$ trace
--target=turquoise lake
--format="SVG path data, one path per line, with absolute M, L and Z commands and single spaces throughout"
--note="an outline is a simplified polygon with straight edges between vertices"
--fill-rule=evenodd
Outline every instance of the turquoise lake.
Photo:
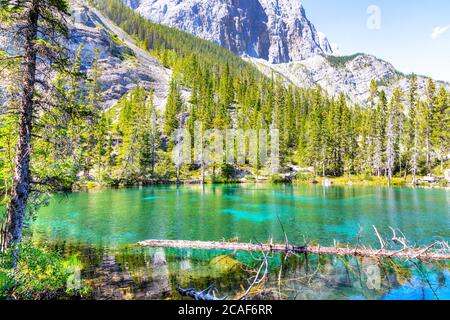
M 234 295 L 246 282 L 246 274 L 241 272 L 226 273 L 214 271 L 211 260 L 225 253 L 197 250 L 152 249 L 148 248 L 130 249 L 125 246 L 148 239 L 203 240 L 219 241 L 238 238 L 243 242 L 264 242 L 271 238 L 275 241 L 284 241 L 282 224 L 290 242 L 301 245 L 307 241 L 313 241 L 325 246 L 339 243 L 356 245 L 379 246 L 373 231 L 373 225 L 387 238 L 391 235 L 390 227 L 399 229 L 412 244 L 426 245 L 436 240 L 450 241 L 450 190 L 397 188 L 297 186 L 288 185 L 246 184 L 247 185 L 167 186 L 99 190 L 52 196 L 49 206 L 40 209 L 36 220 L 32 225 L 32 239 L 36 243 L 55 248 L 66 254 L 78 254 L 85 264 L 84 277 L 97 280 L 99 298 L 116 298 L 131 297 L 135 299 L 160 299 L 166 297 L 177 297 L 173 290 L 177 284 L 201 288 L 213 282 L 221 294 Z M 332 257 L 288 257 L 282 272 L 283 284 L 281 290 L 278 275 L 279 266 L 283 264 L 284 257 L 273 257 L 272 269 L 268 276 L 268 284 L 277 279 L 279 289 L 276 298 L 299 299 L 450 299 L 450 275 L 448 264 L 399 263 L 395 265 L 381 263 L 381 288 L 373 290 L 362 285 L 361 276 L 352 269 L 355 265 L 360 266 L 362 262 L 350 258 L 345 261 Z M 226 253 L 247 267 L 255 263 L 247 253 Z

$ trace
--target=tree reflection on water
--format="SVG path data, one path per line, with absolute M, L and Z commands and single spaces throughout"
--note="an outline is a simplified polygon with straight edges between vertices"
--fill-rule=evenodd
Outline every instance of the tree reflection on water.
M 212 285 L 215 287 L 214 292 L 219 297 L 228 296 L 230 300 L 240 296 L 250 287 L 250 280 L 260 265 L 257 256 L 242 252 L 225 252 L 205 250 L 134 248 L 125 248 L 114 250 L 101 247 L 91 247 L 82 245 L 52 244 L 52 248 L 66 255 L 77 255 L 83 263 L 82 277 L 85 282 L 93 287 L 93 297 L 97 299 L 186 299 L 177 294 L 176 287 L 193 288 L 200 291 Z M 353 299 L 450 299 L 450 264 L 446 262 L 437 262 L 429 263 L 411 260 L 384 259 L 307 255 L 295 255 L 273 254 L 268 259 L 268 271 L 262 282 L 252 287 L 247 297 L 249 299 L 304 299 L 308 300 Z

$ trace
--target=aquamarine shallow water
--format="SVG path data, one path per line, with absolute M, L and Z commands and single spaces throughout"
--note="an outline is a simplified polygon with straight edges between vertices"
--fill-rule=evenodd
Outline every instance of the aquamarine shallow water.
M 400 229 L 411 241 L 425 244 L 437 239 L 450 239 L 450 191 L 442 189 L 429 189 L 349 187 L 297 186 L 264 184 L 258 185 L 206 186 L 204 190 L 199 186 L 170 186 L 124 189 L 111 189 L 54 196 L 49 206 L 41 209 L 33 228 L 35 239 L 58 240 L 94 245 L 113 246 L 128 244 L 147 239 L 218 240 L 239 237 L 241 241 L 265 241 L 271 236 L 276 240 L 284 240 L 277 214 L 280 218 L 291 242 L 303 243 L 305 238 L 319 242 L 323 245 L 332 244 L 334 240 L 344 243 L 356 243 L 358 234 L 362 228 L 361 243 L 376 245 L 372 225 L 376 226 L 382 233 L 389 234 L 389 226 Z
M 291 243 L 303 244 L 305 239 L 325 245 L 333 244 L 334 240 L 344 243 L 378 246 L 378 241 L 374 235 L 373 224 L 385 237 L 391 234 L 389 226 L 400 229 L 413 244 L 426 245 L 435 240 L 450 240 L 450 190 L 395 188 L 299 186 L 284 185 L 255 184 L 244 185 L 182 186 L 165 186 L 123 189 L 110 189 L 53 196 L 48 207 L 42 208 L 32 226 L 32 238 L 36 243 L 55 246 L 63 253 L 71 254 L 78 252 L 86 267 L 84 276 L 95 279 L 98 272 L 129 278 L 132 273 L 133 282 L 108 283 L 107 288 L 128 286 L 136 298 L 161 298 L 174 291 L 177 283 L 202 289 L 212 283 L 221 287 L 221 293 L 231 295 L 239 291 L 245 280 L 233 275 L 211 275 L 210 261 L 214 257 L 225 253 L 199 250 L 156 250 L 148 248 L 130 252 L 123 246 L 147 239 L 221 240 L 238 237 L 240 241 L 261 242 L 273 237 L 274 241 L 285 241 L 277 215 L 281 221 Z M 323 262 L 321 272 L 314 272 L 314 281 L 308 281 L 309 271 L 319 267 L 317 257 L 308 260 L 311 266 L 304 268 L 305 261 L 293 259 L 285 267 L 285 298 L 299 299 L 436 299 L 450 299 L 450 273 L 447 265 L 421 264 L 409 263 L 405 268 L 411 272 L 406 282 L 400 271 L 384 266 L 381 290 L 369 290 L 357 269 L 349 271 L 340 259 L 329 257 Z M 228 253 L 242 263 L 248 263 L 253 258 L 245 253 Z M 279 259 L 275 257 L 272 278 L 277 282 Z M 162 270 L 155 279 L 154 268 Z M 307 284 L 296 281 L 300 276 Z M 98 292 L 103 287 L 99 283 Z M 104 292 L 99 297 L 106 298 Z

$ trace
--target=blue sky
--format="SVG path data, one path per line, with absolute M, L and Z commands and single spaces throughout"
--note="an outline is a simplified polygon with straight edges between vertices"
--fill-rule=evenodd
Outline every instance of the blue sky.
M 342 55 L 346 55 L 361 52 L 373 54 L 392 63 L 399 70 L 406 73 L 414 72 L 418 74 L 430 76 L 436 79 L 450 81 L 450 0 L 445 0 L 302 0 L 308 17 L 318 29 L 326 34 L 330 42 L 335 43 L 339 46 Z M 373 8 L 368 15 L 368 7 L 376 5 L 379 10 Z M 376 19 L 378 11 L 380 19 Z

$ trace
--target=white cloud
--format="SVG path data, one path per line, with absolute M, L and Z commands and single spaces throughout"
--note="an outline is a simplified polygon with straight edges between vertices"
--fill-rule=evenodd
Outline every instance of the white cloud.
M 436 39 L 444 33 L 450 29 L 450 25 L 444 27 L 440 27 L 438 26 L 434 28 L 432 33 L 431 36 L 432 39 Z

